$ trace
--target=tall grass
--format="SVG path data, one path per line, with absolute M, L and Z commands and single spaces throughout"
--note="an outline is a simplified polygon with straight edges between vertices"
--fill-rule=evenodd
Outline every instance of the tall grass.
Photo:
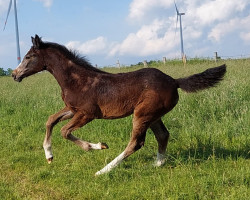
M 53 77 L 48 73 L 40 73 L 26 79 L 20 84 L 15 82 L 9 77 L 0 78 L 0 154 L 0 199 L 248 199 L 250 194 L 249 186 L 250 178 L 250 164 L 249 160 L 250 148 L 250 114 L 249 110 L 250 94 L 250 60 L 225 60 L 228 70 L 225 79 L 218 87 L 193 94 L 187 94 L 181 91 L 179 103 L 171 112 L 164 116 L 163 120 L 171 135 L 168 147 L 167 162 L 163 167 L 156 168 L 152 165 L 157 149 L 157 144 L 152 131 L 148 131 L 145 146 L 110 173 L 95 178 L 93 174 L 123 151 L 129 141 L 132 116 L 117 120 L 96 120 L 76 131 L 75 135 L 91 142 L 105 142 L 110 146 L 109 150 L 85 152 L 73 144 L 63 139 L 60 134 L 60 129 L 66 122 L 59 124 L 54 128 L 52 141 L 55 159 L 52 164 L 48 165 L 45 159 L 42 145 L 45 129 L 45 124 L 48 116 L 56 112 L 64 106 L 60 96 L 60 89 Z M 167 63 L 165 67 L 160 63 L 152 65 L 175 78 L 182 77 L 196 73 L 219 64 L 209 61 L 192 61 L 184 68 L 181 63 Z M 131 68 L 105 68 L 105 70 L 115 73 L 130 71 L 142 67 L 136 66 Z

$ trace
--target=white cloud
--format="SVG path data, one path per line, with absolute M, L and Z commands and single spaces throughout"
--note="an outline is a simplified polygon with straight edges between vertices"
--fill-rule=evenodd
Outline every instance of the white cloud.
M 159 8 L 167 8 L 174 3 L 173 2 L 172 0 L 133 0 L 131 4 L 130 3 L 129 17 L 130 19 L 135 20 L 139 20 L 146 16 L 148 11 L 149 11 L 158 7 Z
M 44 6 L 44 7 L 49 8 L 52 6 L 53 0 L 34 0 L 37 1 L 42 2 Z
M 248 43 L 250 43 L 250 32 L 242 32 L 240 35 L 241 39 Z
M 216 41 L 220 41 L 222 37 L 229 33 L 236 31 L 237 31 L 241 32 L 240 37 L 244 40 L 248 41 L 248 34 L 250 31 L 250 26 L 249 28 L 250 20 L 250 15 L 244 18 L 234 18 L 226 22 L 220 23 L 216 25 L 212 28 L 210 34 L 209 32 L 208 38 Z
M 104 37 L 99 37 L 95 39 L 82 43 L 79 41 L 70 41 L 65 45 L 69 48 L 78 50 L 81 54 L 104 54 L 110 56 L 115 56 L 119 55 L 124 56 L 130 55 L 135 56 L 140 56 L 155 55 L 161 53 L 166 52 L 174 47 L 179 41 L 176 37 L 175 33 L 173 29 L 169 28 L 169 24 L 165 21 L 156 19 L 152 23 L 148 25 L 144 25 L 135 33 L 131 33 L 122 41 L 120 43 L 116 42 L 109 41 Z
M 7 10 L 9 5 L 9 0 L 0 0 L 0 17 L 1 15 L 5 15 L 7 14 Z M 47 8 L 50 8 L 52 6 L 53 2 L 53 0 L 34 0 L 32 1 L 37 1 L 43 3 L 43 6 Z M 12 8 L 13 6 L 13 1 L 12 3 Z M 17 2 L 18 4 L 18 1 Z
M 208 38 L 216 41 L 219 42 L 223 36 L 230 32 L 232 32 L 236 27 L 240 21 L 238 20 L 240 19 L 234 19 L 230 20 L 230 21 L 218 24 L 213 28 L 212 29 L 208 36 Z
M 9 3 L 9 1 L 4 0 L 0 0 L 0 8 L 5 8 L 3 9 L 7 8 L 7 7 Z
M 100 54 L 107 55 L 112 57 L 117 56 L 141 56 L 164 55 L 176 55 L 177 50 L 180 48 L 179 23 L 176 28 L 176 16 L 174 4 L 174 1 L 170 0 L 133 0 L 130 5 L 128 17 L 130 23 L 135 21 L 138 27 L 136 31 L 130 33 L 120 42 L 107 41 L 105 37 L 101 37 L 82 43 L 79 41 L 72 41 L 67 44 L 68 47 L 74 48 L 85 54 Z M 180 12 L 186 12 L 182 19 L 183 25 L 184 48 L 188 49 L 189 53 L 199 55 L 205 52 L 209 52 L 208 47 L 201 46 L 201 44 L 206 44 L 211 40 L 216 42 L 220 42 L 224 36 L 235 31 L 238 31 L 238 35 L 243 41 L 250 42 L 250 15 L 246 17 L 247 16 L 242 15 L 243 11 L 249 8 L 250 2 L 247 0 L 232 0 L 228 1 L 224 0 L 202 0 L 178 0 L 177 4 Z
M 167 27 L 165 22 L 161 20 L 155 20 L 149 25 L 145 25 L 140 28 L 136 33 L 130 33 L 120 44 L 116 44 L 112 50 L 110 51 L 110 55 L 125 55 L 144 56 L 153 55 L 165 52 L 169 50 L 175 46 L 178 42 L 174 39 L 175 35 L 174 31 L 168 30 L 167 32 Z
M 201 37 L 202 33 L 202 31 L 198 29 L 196 29 L 196 28 L 192 26 L 189 26 L 184 29 L 185 33 L 185 39 L 191 40 L 192 39 L 197 39 Z
M 4 12 L 8 9 L 9 1 L 5 0 L 0 0 L 0 17 L 1 15 L 5 15 L 8 14 Z
M 250 15 L 242 19 L 240 25 L 239 24 L 237 25 L 243 28 L 244 27 L 243 31 L 242 29 L 240 35 L 240 36 L 243 41 L 249 44 L 250 42 L 250 25 L 249 27 L 250 21 Z
M 202 25 L 210 24 L 216 21 L 222 21 L 227 19 L 235 13 L 243 10 L 245 7 L 247 3 L 247 1 L 245 0 L 232 0 L 228 1 L 222 0 L 217 0 L 213 1 L 206 1 L 201 5 L 197 7 L 196 8 L 195 12 L 191 12 L 195 14 L 196 15 L 192 17 L 197 17 L 199 21 Z
M 79 51 L 80 53 L 85 54 L 94 54 L 99 53 L 104 54 L 104 52 L 103 52 L 108 46 L 107 39 L 101 36 L 95 39 L 91 40 L 90 40 L 86 42 L 82 43 L 79 41 L 71 41 L 66 44 L 67 47 L 71 49 L 75 49 Z

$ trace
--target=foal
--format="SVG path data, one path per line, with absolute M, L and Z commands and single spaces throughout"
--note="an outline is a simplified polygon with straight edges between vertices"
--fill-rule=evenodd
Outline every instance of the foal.
M 84 141 L 72 135 L 72 132 L 88 123 L 94 119 L 114 119 L 124 117 L 133 114 L 133 128 L 131 138 L 127 146 L 123 152 L 101 170 L 95 174 L 98 175 L 108 172 L 119 164 L 123 160 L 142 147 L 144 144 L 147 128 L 151 128 L 155 136 L 158 143 L 158 148 L 156 164 L 158 166 L 162 165 L 165 161 L 164 156 L 168 142 L 169 134 L 161 119 L 161 117 L 173 109 L 178 101 L 178 93 L 177 89 L 180 88 L 187 92 L 194 92 L 214 86 L 222 79 L 226 71 L 226 65 L 209 69 L 199 74 L 196 74 L 186 78 L 174 79 L 160 71 L 152 68 L 147 68 L 132 72 L 126 73 L 112 74 L 105 72 L 93 67 L 83 58 L 59 44 L 47 42 L 43 42 L 40 37 L 36 35 L 32 40 L 33 45 L 24 58 L 20 65 L 12 73 L 14 80 L 21 82 L 23 78 L 44 70 L 48 71 L 54 76 L 61 88 L 62 92 L 62 98 L 66 107 L 55 114 L 50 116 L 46 124 L 46 133 L 43 145 L 46 158 L 50 164 L 53 158 L 51 144 L 51 136 L 53 127 L 60 121 L 71 119 L 61 130 L 62 136 L 71 141 L 86 151 L 93 149 L 106 149 L 109 147 L 104 143 L 99 143 L 95 144 Z

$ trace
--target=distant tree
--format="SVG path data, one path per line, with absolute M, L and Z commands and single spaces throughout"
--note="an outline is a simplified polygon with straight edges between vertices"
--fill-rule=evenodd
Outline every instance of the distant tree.
M 6 73 L 3 68 L 0 68 L 0 76 L 5 76 L 6 74 Z
M 10 68 L 8 68 L 6 72 L 5 71 L 6 76 L 11 76 L 13 70 Z

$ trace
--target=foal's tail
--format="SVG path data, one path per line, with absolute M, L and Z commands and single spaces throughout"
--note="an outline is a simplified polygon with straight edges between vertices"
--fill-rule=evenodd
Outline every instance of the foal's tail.
M 218 67 L 208 69 L 201 73 L 192 75 L 188 77 L 184 78 L 176 79 L 178 86 L 178 87 L 187 92 L 196 92 L 200 90 L 206 89 L 214 86 L 223 79 L 224 76 L 226 72 L 226 66 L 225 64 Z

